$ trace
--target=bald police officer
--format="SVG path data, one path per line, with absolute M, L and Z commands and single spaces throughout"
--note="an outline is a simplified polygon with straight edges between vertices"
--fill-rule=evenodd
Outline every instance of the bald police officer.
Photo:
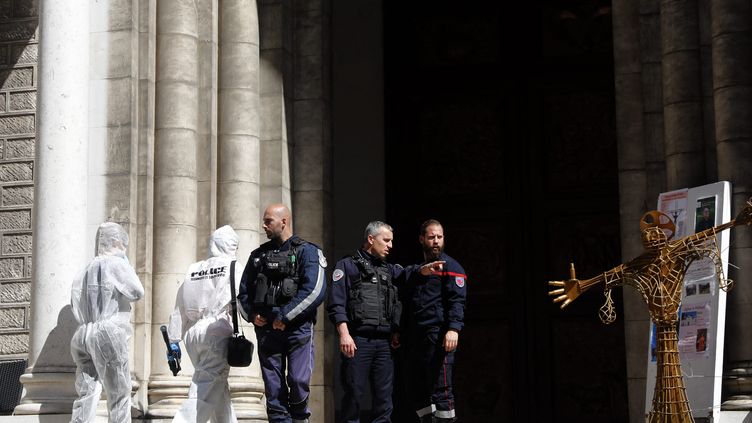
M 308 423 L 310 414 L 308 405 L 314 356 L 313 331 L 317 308 L 324 299 L 326 288 L 324 276 L 326 261 L 322 252 L 317 246 L 293 234 L 290 209 L 282 204 L 273 204 L 264 211 L 263 228 L 270 240 L 252 252 L 244 271 L 238 295 L 238 299 L 250 321 L 254 324 L 257 337 L 259 361 L 265 386 L 267 412 L 270 423 Z

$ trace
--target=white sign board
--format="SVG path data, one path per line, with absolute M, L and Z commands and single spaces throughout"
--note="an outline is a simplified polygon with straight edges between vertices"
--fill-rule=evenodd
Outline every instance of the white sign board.
M 680 359 L 688 399 L 694 418 L 710 418 L 714 421 L 719 421 L 722 375 L 726 301 L 726 292 L 719 288 L 718 279 L 712 259 L 702 259 L 693 263 L 686 273 L 682 295 L 678 332 Z M 659 196 L 658 209 L 673 218 L 677 227 L 677 232 L 673 239 L 678 239 L 731 220 L 730 182 L 720 182 L 703 186 L 664 193 Z M 655 340 L 655 326 L 651 323 L 650 344 L 648 355 L 646 398 L 646 414 L 651 409 L 656 377 Z M 721 254 L 723 273 L 727 276 L 729 233 L 728 229 L 718 235 L 718 244 Z

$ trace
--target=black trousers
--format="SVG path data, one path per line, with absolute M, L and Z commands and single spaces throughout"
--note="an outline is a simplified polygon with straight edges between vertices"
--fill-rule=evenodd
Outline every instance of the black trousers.
M 341 374 L 344 390 L 344 394 L 341 410 L 341 423 L 359 423 L 360 407 L 360 402 L 366 389 L 370 387 L 372 396 L 372 423 L 390 423 L 393 409 L 392 395 L 394 376 L 394 363 L 389 339 L 385 337 L 367 337 L 354 335 L 353 338 L 357 348 L 354 357 L 348 358 L 343 355 L 342 360 Z

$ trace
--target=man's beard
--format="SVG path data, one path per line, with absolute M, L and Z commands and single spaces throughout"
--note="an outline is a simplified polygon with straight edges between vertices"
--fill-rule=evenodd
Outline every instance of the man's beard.
M 281 238 L 281 231 L 278 233 L 274 232 L 276 231 L 270 231 L 266 234 L 268 239 L 275 242 L 280 240 Z
M 439 258 L 443 252 L 443 247 L 438 247 L 435 249 L 432 247 L 424 247 L 424 253 L 425 257 L 429 260 L 434 260 Z

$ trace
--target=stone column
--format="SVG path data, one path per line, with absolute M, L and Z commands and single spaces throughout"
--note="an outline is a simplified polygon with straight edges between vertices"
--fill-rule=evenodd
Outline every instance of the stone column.
M 256 0 L 241 0 L 232 2 L 219 2 L 220 19 L 219 38 L 219 88 L 218 203 L 218 225 L 231 224 L 240 237 L 239 261 L 245 263 L 251 251 L 259 245 L 259 184 L 261 167 L 259 157 L 260 113 L 259 90 L 259 32 Z
M 89 165 L 88 233 L 93 235 L 102 221 L 113 221 L 122 225 L 129 235 L 130 241 L 128 252 L 131 263 L 137 263 L 139 240 L 137 226 L 139 209 L 138 204 L 138 117 L 139 95 L 138 91 L 137 30 L 139 7 L 138 1 L 92 2 L 90 9 L 90 53 L 89 140 L 88 159 Z M 144 362 L 142 353 L 147 347 L 147 326 L 144 319 L 145 300 L 134 303 L 132 315 L 134 332 L 128 344 L 129 364 L 134 388 L 140 388 L 144 379 Z M 100 408 L 100 415 L 107 415 L 104 399 Z M 140 397 L 135 403 L 135 407 L 146 403 Z M 146 290 L 149 285 L 142 279 Z M 152 297 L 147 290 L 145 296 Z
M 738 213 L 752 194 L 752 4 L 747 0 L 711 0 L 713 65 L 713 73 L 718 171 L 718 179 L 730 181 L 732 185 L 732 217 Z M 752 227 L 739 227 L 731 230 L 729 261 L 735 265 L 729 267 L 729 277 L 737 282 L 728 299 L 724 364 L 726 375 L 724 395 L 733 395 L 723 405 L 724 409 L 752 409 L 752 340 L 749 336 L 750 312 L 752 305 Z
M 198 83 L 199 89 L 197 159 L 197 250 L 199 258 L 206 258 L 208 239 L 217 226 L 217 112 L 218 66 L 218 29 L 219 25 L 218 8 L 218 0 L 197 0 L 198 22 Z
M 653 209 L 660 193 L 666 190 L 665 179 L 666 173 L 664 151 L 664 127 L 662 82 L 660 6 L 659 0 L 645 0 L 640 2 L 640 27 L 641 69 L 643 108 L 643 123 L 647 187 L 645 196 L 647 209 Z
M 717 170 L 715 134 L 715 122 L 713 94 L 712 45 L 710 18 L 711 0 L 697 0 L 698 10 L 699 38 L 700 84 L 702 114 L 705 173 L 705 181 L 712 182 L 718 181 Z
M 174 304 L 178 285 L 188 267 L 196 258 L 197 184 L 196 155 L 198 132 L 198 23 L 197 8 L 193 0 L 159 0 L 157 4 L 157 30 L 155 138 L 153 269 L 151 308 L 152 313 L 151 345 L 163 345 L 159 326 L 167 323 Z M 156 417 L 172 417 L 186 395 L 192 369 L 189 360 L 184 360 L 182 376 L 173 377 L 165 361 L 163 348 L 152 348 L 151 353 L 151 373 L 149 385 L 150 408 L 149 415 Z
M 295 64 L 294 95 L 293 214 L 293 225 L 295 233 L 321 246 L 331 262 L 332 240 L 331 196 L 332 188 L 331 168 L 330 93 L 330 18 L 329 1 L 294 2 L 294 60 Z M 318 323 L 314 332 L 316 353 L 311 385 L 310 403 L 312 412 L 311 422 L 334 422 L 333 380 L 330 376 L 333 372 L 333 326 L 327 323 L 323 305 L 318 311 Z
M 238 263 L 245 265 L 251 250 L 259 246 L 259 182 L 260 174 L 259 145 L 260 120 L 259 85 L 259 30 L 256 0 L 240 0 L 231 2 L 219 1 L 219 89 L 218 162 L 217 225 L 230 224 L 239 235 Z M 266 419 L 265 403 L 261 402 L 264 388 L 257 357 L 249 368 L 233 368 L 230 374 L 230 385 L 238 418 L 249 419 Z M 246 335 L 255 342 L 254 329 L 239 319 Z
M 639 219 L 644 212 L 647 184 L 643 122 L 642 67 L 640 56 L 640 24 L 639 3 L 632 0 L 616 0 L 612 3 L 613 11 L 614 58 L 617 137 L 619 176 L 621 247 L 623 261 L 631 260 L 642 252 L 642 244 L 639 233 Z M 628 395 L 630 421 L 634 423 L 644 421 L 646 375 L 645 360 L 647 343 L 638 341 L 646 339 L 649 328 L 649 317 L 642 297 L 636 290 L 625 288 L 623 292 Z
M 259 9 L 260 43 L 260 67 L 261 135 L 260 152 L 264 165 L 261 169 L 260 178 L 260 205 L 276 203 L 291 204 L 291 185 L 290 146 L 288 142 L 293 127 L 292 110 L 292 82 L 293 76 L 292 35 L 292 13 L 290 0 L 271 0 L 262 2 Z
M 40 2 L 37 130 L 34 219 L 33 272 L 28 370 L 21 378 L 25 392 L 15 414 L 69 414 L 76 395 L 73 386 L 75 369 L 70 353 L 70 341 L 76 326 L 70 307 L 70 292 L 72 280 L 83 267 L 94 251 L 94 239 L 86 239 L 87 176 L 89 70 L 89 2 L 84 0 Z
M 667 189 L 671 190 L 702 185 L 705 181 L 705 175 L 702 109 L 701 105 L 699 53 L 698 33 L 699 33 L 697 0 L 661 0 L 661 9 L 662 73 L 666 171 Z

